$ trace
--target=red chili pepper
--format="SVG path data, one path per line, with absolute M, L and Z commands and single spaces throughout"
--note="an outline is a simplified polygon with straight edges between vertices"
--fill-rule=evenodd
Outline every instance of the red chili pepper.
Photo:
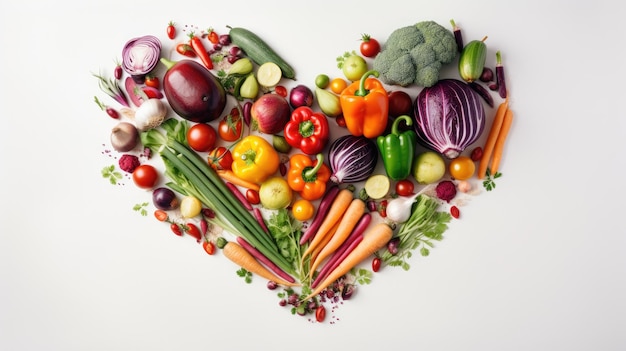
M 193 237 L 199 242 L 201 241 L 202 237 L 201 233 L 199 229 L 195 224 L 191 223 L 187 223 L 185 227 L 185 232 Z
M 284 126 L 284 136 L 287 143 L 293 147 L 298 148 L 304 153 L 310 155 L 315 155 L 321 152 L 329 140 L 330 130 L 327 118 L 323 113 L 315 112 L 308 106 L 302 106 L 295 109 L 291 114 L 290 121 Z
M 190 36 L 190 44 L 193 49 L 207 69 L 213 69 L 213 63 L 210 56 L 205 47 L 203 43 L 201 38 L 192 33 L 188 36 Z
M 180 54 L 187 57 L 194 58 L 197 56 L 195 52 L 192 47 L 188 44 L 184 43 L 181 43 L 176 46 L 176 51 Z

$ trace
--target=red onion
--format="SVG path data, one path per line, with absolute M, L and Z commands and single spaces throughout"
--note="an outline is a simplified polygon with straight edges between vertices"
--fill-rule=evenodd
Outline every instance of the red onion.
M 416 120 L 415 128 L 418 136 L 418 140 L 422 145 L 440 153 L 450 159 L 456 158 L 465 148 L 477 140 L 483 132 L 485 125 L 485 113 L 480 96 L 464 82 L 454 79 L 443 79 L 434 85 L 423 89 L 416 98 L 414 109 Z
M 291 89 L 289 97 L 289 102 L 293 109 L 303 106 L 311 107 L 313 103 L 314 97 L 312 90 L 305 85 L 298 85 Z
M 129 40 L 122 49 L 122 68 L 138 83 L 143 83 L 145 79 L 145 75 L 155 68 L 155 67 L 159 61 L 161 50 L 161 41 L 153 35 L 146 35 Z

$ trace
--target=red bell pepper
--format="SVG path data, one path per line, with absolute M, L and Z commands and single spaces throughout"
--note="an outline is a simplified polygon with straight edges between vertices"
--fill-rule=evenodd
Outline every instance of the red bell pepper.
M 326 117 L 323 113 L 315 112 L 310 108 L 306 106 L 302 106 L 295 109 L 291 114 L 290 121 L 284 126 L 284 136 L 287 143 L 293 147 L 300 149 L 304 153 L 310 155 L 315 155 L 321 152 L 327 143 L 329 139 L 330 128 Z

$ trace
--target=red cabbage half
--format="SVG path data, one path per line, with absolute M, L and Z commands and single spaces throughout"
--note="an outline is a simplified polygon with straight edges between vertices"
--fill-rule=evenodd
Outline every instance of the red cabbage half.
M 481 135 L 485 127 L 485 113 L 480 96 L 464 82 L 456 79 L 443 79 L 434 85 L 423 89 L 416 98 L 414 106 L 416 122 L 415 127 L 419 142 L 424 146 L 440 153 L 450 159 L 458 157 L 464 149 L 477 140 Z

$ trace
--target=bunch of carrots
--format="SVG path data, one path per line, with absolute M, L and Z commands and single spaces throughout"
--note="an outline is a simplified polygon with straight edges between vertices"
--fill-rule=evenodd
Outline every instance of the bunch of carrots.
M 483 179 L 486 175 L 488 169 L 491 174 L 497 174 L 499 167 L 501 161 L 506 140 L 513 121 L 513 111 L 509 109 L 509 101 L 508 96 L 498 107 L 483 150 L 483 154 L 480 160 L 478 171 L 478 178 Z

